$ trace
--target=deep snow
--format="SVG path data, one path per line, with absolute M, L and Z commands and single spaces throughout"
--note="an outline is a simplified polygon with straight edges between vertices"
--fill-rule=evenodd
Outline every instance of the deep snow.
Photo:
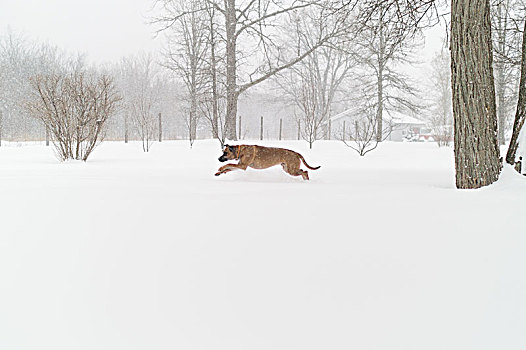
M 385 143 L 363 158 L 336 141 L 317 142 L 310 151 L 304 142 L 264 142 L 300 151 L 311 165 L 322 165 L 319 171 L 310 171 L 311 182 L 290 177 L 279 168 L 230 173 L 214 178 L 221 152 L 215 141 L 197 141 L 192 151 L 183 141 L 155 144 L 149 154 L 142 153 L 139 144 L 103 143 L 87 162 L 57 162 L 50 147 L 39 145 L 1 145 L 0 155 L 0 349 L 12 350 L 141 349 L 357 349 L 451 349 L 526 349 L 526 220 L 525 216 L 526 178 L 506 167 L 498 183 L 480 190 L 456 190 L 454 184 L 452 148 L 439 148 L 430 143 Z

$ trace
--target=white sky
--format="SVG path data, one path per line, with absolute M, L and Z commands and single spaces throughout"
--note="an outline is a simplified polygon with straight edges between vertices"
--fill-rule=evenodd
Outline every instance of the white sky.
M 83 1 L 73 0 L 0 0 L 0 31 L 4 31 L 8 28 L 31 39 L 47 42 L 73 53 L 79 52 L 87 54 L 89 60 L 99 63 L 110 61 L 116 61 L 125 56 L 143 51 L 155 51 L 160 48 L 162 38 L 154 39 L 154 26 L 148 24 L 149 18 L 154 14 L 150 11 L 154 0 L 87 0 Z M 444 28 L 436 27 L 426 31 L 426 46 L 417 55 L 422 63 L 428 63 L 436 52 L 440 50 L 441 42 L 440 38 L 445 36 Z M 420 66 L 415 70 L 420 71 L 425 67 Z M 412 71 L 413 74 L 420 75 L 423 73 Z
M 88 58 L 96 62 L 115 61 L 124 56 L 141 51 L 150 51 L 157 50 L 160 46 L 160 39 L 154 40 L 154 27 L 147 24 L 153 0 L 88 0 L 84 1 L 70 0 L 0 0 L 0 28 L 2 32 L 8 28 L 25 36 L 29 39 L 48 42 L 73 53 L 79 52 L 88 54 Z

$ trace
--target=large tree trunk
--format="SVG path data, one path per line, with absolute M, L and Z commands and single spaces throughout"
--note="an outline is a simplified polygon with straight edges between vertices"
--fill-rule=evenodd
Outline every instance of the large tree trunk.
M 526 21 L 524 27 L 522 47 L 521 75 L 520 79 L 519 88 L 519 93 L 517 106 L 515 118 L 513 128 L 512 135 L 508 149 L 506 157 L 506 162 L 510 164 L 515 164 L 516 153 L 519 145 L 518 139 L 522 128 L 525 122 L 526 118 Z
M 498 179 L 501 167 L 499 159 L 499 149 L 497 139 L 497 122 L 495 104 L 495 90 L 492 67 L 492 48 L 489 0 L 452 0 L 451 9 L 451 62 L 453 102 L 456 181 L 457 188 L 477 188 L 491 184 Z
M 226 31 L 226 50 L 227 70 L 226 93 L 227 97 L 226 116 L 226 137 L 230 140 L 237 140 L 236 131 L 237 101 L 238 97 L 237 82 L 237 71 L 236 66 L 237 62 L 236 51 L 236 15 L 235 0 L 225 0 L 226 7 L 225 9 Z

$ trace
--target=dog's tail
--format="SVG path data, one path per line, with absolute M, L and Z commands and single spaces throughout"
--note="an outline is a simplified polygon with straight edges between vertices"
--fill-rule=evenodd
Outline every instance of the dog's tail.
M 322 166 L 312 167 L 309 165 L 307 163 L 304 158 L 300 153 L 299 156 L 303 163 L 306 167 L 312 170 L 316 170 L 320 168 Z

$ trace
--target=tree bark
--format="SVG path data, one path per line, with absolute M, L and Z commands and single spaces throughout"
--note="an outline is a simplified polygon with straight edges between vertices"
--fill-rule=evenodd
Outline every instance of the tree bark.
M 501 168 L 497 138 L 497 123 L 495 103 L 495 90 L 492 66 L 492 48 L 489 0 L 452 0 L 451 7 L 451 61 L 452 83 L 454 126 L 454 140 L 456 179 L 456 188 L 477 188 L 491 184 L 498 179 Z
M 512 165 L 516 164 L 515 163 L 516 154 L 519 144 L 519 136 L 526 119 L 526 21 L 524 27 L 522 47 L 521 73 L 519 87 L 519 93 L 516 112 L 514 122 L 512 134 L 506 157 L 506 162 Z

